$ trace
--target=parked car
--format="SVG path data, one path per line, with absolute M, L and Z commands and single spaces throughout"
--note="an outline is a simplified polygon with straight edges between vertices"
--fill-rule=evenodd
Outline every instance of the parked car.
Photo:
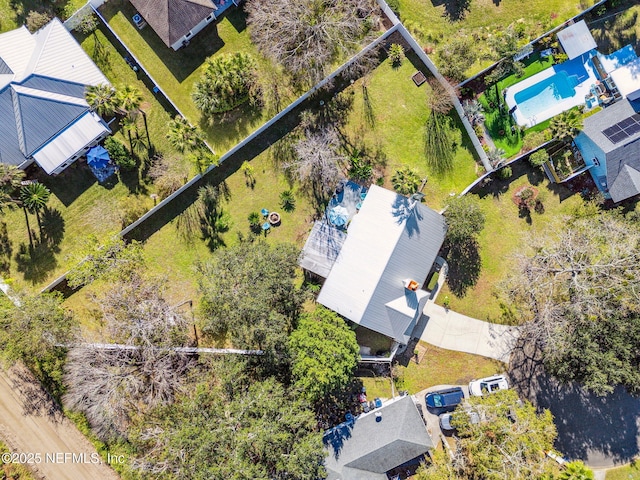
M 469 394 L 475 396 L 481 396 L 487 393 L 492 393 L 501 390 L 509 389 L 508 381 L 504 375 L 496 375 L 494 376 L 476 380 L 472 380 L 469 384 Z
M 453 413 L 446 413 L 439 416 L 440 428 L 444 431 L 452 431 L 456 429 L 451 425 L 451 421 Z M 480 422 L 480 418 L 477 412 L 471 411 L 466 412 L 469 417 L 469 422 L 472 424 L 476 424 Z
M 454 387 L 446 389 L 440 390 L 428 393 L 425 397 L 425 401 L 427 408 L 441 413 L 454 411 L 456 407 L 464 398 L 464 393 L 461 387 Z

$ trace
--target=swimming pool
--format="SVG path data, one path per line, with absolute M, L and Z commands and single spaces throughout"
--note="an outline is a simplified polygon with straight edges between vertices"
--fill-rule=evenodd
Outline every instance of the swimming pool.
M 534 118 L 555 103 L 559 101 L 571 98 L 576 94 L 575 88 L 580 82 L 577 75 L 569 75 L 566 71 L 562 70 L 555 74 L 515 94 L 514 99 L 523 115 L 528 118 Z

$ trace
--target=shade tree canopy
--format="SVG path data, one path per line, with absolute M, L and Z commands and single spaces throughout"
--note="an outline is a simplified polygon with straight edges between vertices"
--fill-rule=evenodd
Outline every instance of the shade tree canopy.
M 292 333 L 289 340 L 292 360 L 292 374 L 294 385 L 305 398 L 313 402 L 321 401 L 327 395 L 345 388 L 351 381 L 359 359 L 359 348 L 354 331 L 349 328 L 344 320 L 333 312 L 318 305 L 313 312 L 301 315 L 297 328 Z

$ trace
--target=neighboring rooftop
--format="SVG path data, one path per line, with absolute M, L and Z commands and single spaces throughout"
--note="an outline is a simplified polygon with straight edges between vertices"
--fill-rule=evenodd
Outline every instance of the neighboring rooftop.
M 434 446 L 413 400 L 410 396 L 405 396 L 385 404 L 380 408 L 359 416 L 351 422 L 346 422 L 325 432 L 323 440 L 328 451 L 325 463 L 328 480 L 387 480 L 386 472 L 428 452 Z
M 571 60 L 580 56 L 585 53 L 597 48 L 597 45 L 591 34 L 591 33 L 584 20 L 582 20 L 558 32 L 557 37 L 561 44 L 563 49 L 567 55 L 569 60 Z
M 32 35 L 24 26 L 0 35 L 0 154 L 2 162 L 19 166 L 29 162 L 34 157 L 47 173 L 51 173 L 82 148 L 108 130 L 97 115 L 91 112 L 84 98 L 85 86 L 108 83 L 107 79 L 57 18 Z
M 318 297 L 318 302 L 348 319 L 365 327 L 388 336 L 403 344 L 407 343 L 427 292 L 405 288 L 405 280 L 413 280 L 419 286 L 423 285 L 444 240 L 447 226 L 442 216 L 419 202 L 374 185 L 370 189 L 362 203 L 360 211 L 353 218 L 348 228 L 347 237 Z
M 213 0 L 130 0 L 131 3 L 147 22 L 165 44 L 170 47 L 187 34 L 197 25 L 218 9 Z

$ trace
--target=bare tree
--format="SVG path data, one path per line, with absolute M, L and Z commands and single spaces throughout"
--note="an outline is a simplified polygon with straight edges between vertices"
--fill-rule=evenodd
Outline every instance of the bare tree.
M 70 349 L 64 379 L 69 388 L 63 400 L 68 407 L 82 411 L 99 437 L 104 439 L 124 435 L 134 413 L 171 402 L 182 386 L 185 374 L 192 362 L 187 354 L 166 347 L 184 346 L 189 343 L 187 332 L 188 320 L 169 305 L 163 297 L 163 284 L 159 282 L 147 282 L 134 275 L 125 282 L 115 285 L 98 300 L 104 324 L 103 335 L 104 340 L 135 348 L 106 349 L 80 345 Z
M 377 22 L 375 1 L 369 0 L 298 0 L 293 2 L 289 0 L 274 0 L 267 2 L 260 0 L 252 0 L 247 3 L 246 8 L 252 39 L 264 54 L 282 65 L 303 83 L 315 83 L 325 76 L 327 68 L 342 57 L 352 53 L 359 49 L 361 41 Z
M 525 337 L 542 345 L 545 363 L 552 373 L 564 380 L 575 380 L 583 382 L 585 386 L 600 394 L 611 392 L 616 384 L 622 384 L 633 390 L 640 390 L 640 373 L 637 368 L 640 357 L 637 347 L 640 335 L 640 230 L 636 222 L 630 221 L 619 213 L 601 213 L 568 220 L 567 225 L 558 235 L 548 235 L 532 239 L 530 253 L 518 255 L 512 274 L 501 287 L 514 321 L 524 324 Z
M 319 130 L 306 129 L 304 138 L 294 145 L 296 159 L 292 162 L 284 164 L 284 168 L 292 172 L 293 176 L 303 183 L 309 184 L 317 196 L 324 196 L 331 193 L 342 176 L 342 171 L 347 161 L 345 156 L 339 153 L 340 144 L 337 132 L 333 127 L 327 126 Z

